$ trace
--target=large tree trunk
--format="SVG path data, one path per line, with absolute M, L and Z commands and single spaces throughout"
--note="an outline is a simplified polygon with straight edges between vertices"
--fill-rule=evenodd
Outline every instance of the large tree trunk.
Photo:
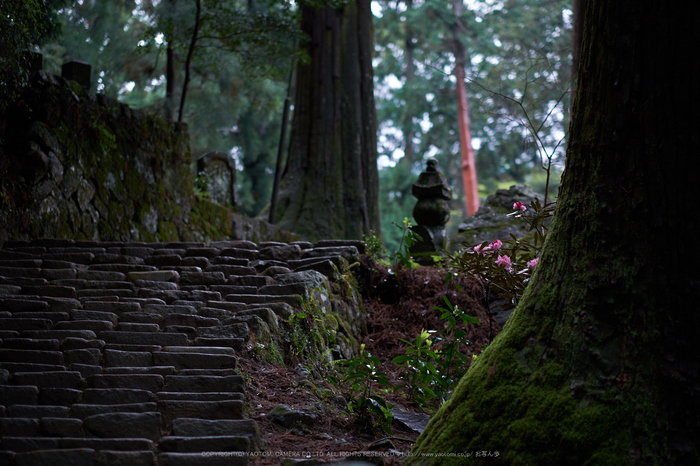
M 700 100 L 700 87 L 695 83 L 699 63 L 683 52 L 700 46 L 695 2 L 616 1 L 588 0 L 577 96 L 572 119 L 566 167 L 553 223 L 539 264 L 525 295 L 501 334 L 478 359 L 415 445 L 413 462 L 465 464 L 464 458 L 420 456 L 438 452 L 470 452 L 474 464 L 700 464 L 700 281 L 697 239 L 697 182 L 700 171 L 700 142 L 696 115 Z
M 375 107 L 373 93 L 372 48 L 372 26 L 369 0 L 358 0 L 341 9 L 330 8 L 318 9 L 302 6 L 302 28 L 310 37 L 307 49 L 311 60 L 309 64 L 299 66 L 289 159 L 282 183 L 278 208 L 279 226 L 311 240 L 323 238 L 359 238 L 372 230 L 381 235 L 378 202 L 378 186 Z

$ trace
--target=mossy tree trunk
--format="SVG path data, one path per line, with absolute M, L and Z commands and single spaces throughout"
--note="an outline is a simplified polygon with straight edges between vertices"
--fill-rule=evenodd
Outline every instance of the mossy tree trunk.
M 695 81 L 699 62 L 683 52 L 700 47 L 695 2 L 616 1 L 588 0 L 576 102 L 573 111 L 567 163 L 555 216 L 539 265 L 521 302 L 504 329 L 461 380 L 451 400 L 440 409 L 417 442 L 412 463 L 464 464 L 466 460 L 458 456 L 430 457 L 420 455 L 441 452 L 472 452 L 470 463 L 554 465 L 573 464 L 700 464 L 700 284 L 697 221 L 697 188 L 700 169 L 700 133 L 697 126 L 700 88 Z
M 297 233 L 310 240 L 325 238 L 359 238 L 374 229 L 380 235 L 376 134 L 376 116 L 373 93 L 372 48 L 372 26 L 369 0 L 357 0 L 344 7 L 316 9 L 302 5 L 302 28 L 311 39 L 306 45 L 311 61 L 298 67 L 297 86 L 289 158 L 282 181 L 278 209 L 279 226 Z

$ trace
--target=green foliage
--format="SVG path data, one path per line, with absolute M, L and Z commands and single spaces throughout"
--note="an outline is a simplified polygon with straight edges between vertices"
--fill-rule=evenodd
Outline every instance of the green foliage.
M 377 237 L 375 231 L 370 231 L 370 236 L 363 235 L 363 241 L 365 245 L 365 251 L 366 255 L 370 257 L 374 262 L 380 263 L 385 261 L 388 253 L 381 239 Z
M 193 187 L 195 195 L 201 198 L 209 199 L 211 193 L 207 190 L 210 183 L 208 174 L 204 171 L 200 171 L 195 178 Z
M 467 333 L 465 329 L 471 324 L 479 325 L 479 321 L 456 306 L 452 305 L 448 298 L 444 297 L 446 307 L 433 307 L 442 313 L 441 319 L 447 323 L 444 330 L 422 330 L 414 342 L 400 340 L 408 346 L 404 355 L 396 357 L 391 361 L 405 369 L 405 378 L 406 382 L 403 386 L 409 390 L 415 402 L 426 409 L 434 410 L 438 407 L 435 402 L 441 403 L 447 400 L 454 387 L 464 374 L 469 366 L 469 359 L 460 350 L 461 345 L 467 345 L 471 343 L 466 337 Z M 464 328 L 458 327 L 459 322 Z
M 375 6 L 376 88 L 379 128 L 380 197 L 385 241 L 390 250 L 395 249 L 400 239 L 390 225 L 411 213 L 415 200 L 411 194 L 411 185 L 423 168 L 423 160 L 428 156 L 438 158 L 441 168 L 457 194 L 456 199 L 463 199 L 454 77 L 455 43 L 460 43 L 468 59 L 465 68 L 470 124 L 479 181 L 490 194 L 498 188 L 498 182 L 526 182 L 541 163 L 548 164 L 547 156 L 553 156 L 552 165 L 560 171 L 563 164 L 564 142 L 562 138 L 568 126 L 571 30 L 571 0 L 530 0 L 518 2 L 494 2 L 483 0 L 468 2 L 461 12 L 455 10 L 451 0 L 429 0 L 424 2 L 377 0 Z M 461 211 L 461 202 L 452 202 L 452 210 Z M 456 230 L 456 224 L 447 226 Z
M 393 256 L 393 268 L 397 273 L 403 265 L 408 268 L 415 268 L 419 266 L 411 257 L 409 249 L 418 242 L 423 240 L 421 236 L 411 229 L 412 224 L 409 218 L 405 217 L 401 226 L 395 222 L 394 225 L 402 231 L 401 239 L 399 246 Z
M 360 355 L 354 358 L 338 361 L 336 364 L 346 369 L 342 382 L 345 386 L 349 385 L 347 396 L 349 400 L 348 405 L 350 412 L 354 414 L 359 425 L 369 430 L 378 427 L 386 433 L 391 434 L 392 432 L 389 426 L 393 419 L 391 410 L 394 406 L 386 402 L 382 395 L 382 386 L 384 391 L 393 389 L 385 373 L 378 370 L 380 363 L 379 359 L 368 353 L 365 349 L 365 345 L 361 344 Z M 332 379 L 337 385 L 338 379 Z
M 53 20 L 54 13 L 62 0 L 3 0 L 1 4 L 0 23 L 0 115 L 4 112 L 9 104 L 16 99 L 18 90 L 26 85 L 29 77 L 28 66 L 30 58 L 26 53 L 29 49 L 34 49 L 52 35 L 57 33 L 58 29 Z

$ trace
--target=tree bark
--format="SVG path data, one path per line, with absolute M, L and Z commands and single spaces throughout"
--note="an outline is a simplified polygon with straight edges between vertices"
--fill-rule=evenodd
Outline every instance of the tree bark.
M 465 87 L 465 53 L 464 46 L 459 38 L 460 32 L 458 25 L 463 7 L 462 0 L 453 0 L 452 5 L 455 18 L 451 26 L 452 38 L 452 51 L 455 58 L 454 74 L 456 79 L 456 94 L 458 109 L 458 125 L 460 140 L 461 167 L 464 195 L 464 218 L 475 214 L 479 208 L 478 185 L 474 153 L 471 144 L 470 128 L 467 99 Z
M 178 123 L 183 122 L 184 111 L 190 80 L 191 63 L 198 38 L 198 34 L 200 25 L 201 9 L 201 0 L 196 0 L 196 14 L 192 37 L 185 64 L 185 73 L 178 115 Z
M 378 200 L 376 121 L 373 91 L 372 50 L 372 26 L 369 0 L 359 0 L 342 8 L 313 9 L 302 5 L 302 28 L 311 39 L 306 46 L 311 60 L 297 69 L 297 86 L 289 158 L 282 182 L 278 207 L 279 225 L 310 240 L 325 238 L 359 238 L 372 230 L 381 235 Z
M 464 464 L 462 456 L 429 457 L 424 454 L 472 452 L 469 464 L 700 464 L 700 313 L 696 310 L 700 299 L 699 255 L 696 240 L 697 182 L 700 165 L 696 110 L 700 104 L 700 90 L 694 81 L 700 67 L 683 52 L 700 46 L 695 2 L 618 1 L 588 0 L 577 93 L 572 119 L 566 166 L 553 223 L 533 279 L 504 330 L 474 363 L 449 400 L 432 419 L 415 446 L 411 463 Z M 683 73 L 673 72 L 683 65 Z

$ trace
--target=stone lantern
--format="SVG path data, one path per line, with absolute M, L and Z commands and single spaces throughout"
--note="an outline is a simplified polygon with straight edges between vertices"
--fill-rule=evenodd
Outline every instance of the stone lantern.
M 422 237 L 423 241 L 418 242 L 410 248 L 410 252 L 419 263 L 429 265 L 433 263 L 431 256 L 447 249 L 448 245 L 448 239 L 445 226 L 450 217 L 450 212 L 448 202 L 451 198 L 452 190 L 448 185 L 446 179 L 443 174 L 437 171 L 438 160 L 432 158 L 427 160 L 427 169 L 420 174 L 418 179 L 412 186 L 412 193 L 418 200 L 413 210 L 413 216 L 418 224 L 411 229 Z

